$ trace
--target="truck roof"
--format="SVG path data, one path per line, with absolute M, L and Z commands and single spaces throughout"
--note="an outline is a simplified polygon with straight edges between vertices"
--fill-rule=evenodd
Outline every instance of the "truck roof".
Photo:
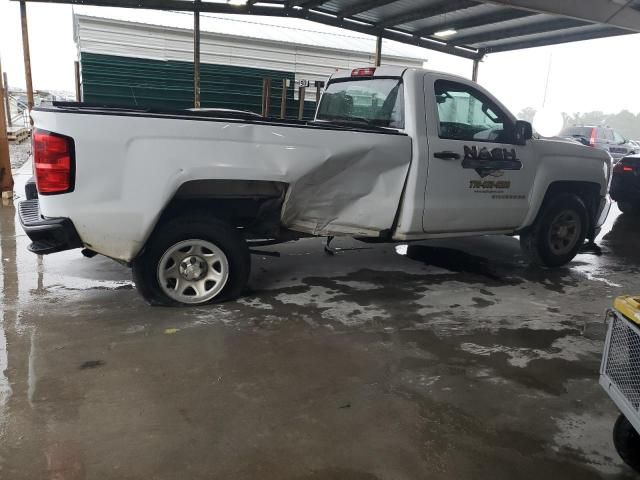
M 349 69 L 337 69 L 335 73 L 331 76 L 331 80 L 336 79 L 350 78 L 358 75 L 353 74 L 360 69 L 362 71 L 374 69 L 373 78 L 378 77 L 401 77 L 404 73 L 408 71 L 425 74 L 435 74 L 450 78 L 455 78 L 467 81 L 469 80 L 461 76 L 434 70 L 419 68 L 414 68 L 395 66 L 380 66 L 378 67 L 366 66 Z M 371 76 L 370 74 L 365 76 Z

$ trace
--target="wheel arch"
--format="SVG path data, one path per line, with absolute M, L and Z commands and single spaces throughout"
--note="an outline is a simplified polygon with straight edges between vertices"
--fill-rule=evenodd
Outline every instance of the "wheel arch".
M 182 183 L 159 214 L 138 255 L 142 254 L 149 240 L 160 227 L 173 219 L 190 214 L 210 215 L 235 227 L 243 229 L 243 234 L 249 238 L 264 238 L 277 232 L 280 226 L 281 211 L 288 188 L 288 184 L 284 182 L 255 180 L 237 180 L 199 179 Z
M 540 217 L 544 209 L 551 199 L 560 194 L 575 194 L 586 205 L 589 220 L 588 233 L 587 238 L 592 239 L 595 233 L 595 224 L 597 220 L 598 209 L 600 202 L 600 194 L 601 186 L 598 182 L 578 181 L 569 181 L 563 180 L 553 182 L 548 185 L 542 200 L 531 219 L 520 231 L 526 231 L 530 229 Z

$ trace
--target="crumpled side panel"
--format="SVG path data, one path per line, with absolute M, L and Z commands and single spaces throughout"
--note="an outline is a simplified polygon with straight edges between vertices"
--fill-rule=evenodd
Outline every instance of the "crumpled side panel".
M 289 228 L 317 235 L 352 235 L 377 236 L 382 231 L 391 228 L 400 200 L 411 160 L 411 140 L 408 136 L 376 135 L 359 135 L 362 144 L 341 148 L 326 147 L 324 159 L 298 179 L 292 183 L 283 210 L 282 223 Z

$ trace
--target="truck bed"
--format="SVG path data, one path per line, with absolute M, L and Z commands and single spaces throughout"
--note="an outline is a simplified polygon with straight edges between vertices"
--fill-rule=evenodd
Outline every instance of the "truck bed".
M 165 118 L 204 121 L 223 121 L 228 122 L 251 123 L 262 125 L 268 125 L 329 130 L 343 130 L 361 132 L 370 132 L 394 135 L 403 135 L 396 130 L 363 123 L 362 124 L 273 118 L 275 117 L 262 117 L 252 112 L 222 109 L 203 109 L 199 111 L 194 109 L 164 109 L 98 104 L 82 102 L 67 102 L 55 101 L 36 108 L 40 111 L 56 111 L 70 113 L 79 113 L 101 115 L 130 116 L 138 116 L 150 118 Z
M 75 187 L 72 193 L 40 197 L 40 206 L 43 216 L 70 218 L 84 244 L 97 252 L 128 262 L 139 252 L 163 211 L 182 186 L 190 182 L 210 182 L 212 193 L 224 182 L 273 182 L 285 186 L 281 211 L 281 226 L 292 230 L 315 235 L 349 235 L 379 237 L 393 228 L 412 156 L 412 138 L 396 130 L 371 127 L 257 118 L 249 114 L 241 118 L 235 113 L 227 115 L 188 111 L 164 111 L 57 102 L 36 108 L 32 113 L 36 128 L 72 137 L 75 145 Z

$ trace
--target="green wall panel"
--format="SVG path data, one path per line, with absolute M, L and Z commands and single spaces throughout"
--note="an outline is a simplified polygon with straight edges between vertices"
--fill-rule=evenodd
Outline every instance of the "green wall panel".
M 81 53 L 81 64 L 84 102 L 114 105 L 170 109 L 190 108 L 193 104 L 193 66 L 192 62 L 164 61 L 127 57 Z M 223 65 L 201 64 L 201 106 L 207 108 L 227 108 L 251 111 L 261 113 L 262 89 L 263 78 L 270 77 L 272 82 L 272 89 L 270 115 L 279 117 L 282 79 L 289 79 L 294 86 L 294 74 L 290 72 Z M 287 118 L 297 118 L 298 106 L 294 98 L 294 87 L 289 87 L 287 94 Z M 305 102 L 305 118 L 312 118 L 315 112 L 315 102 Z

